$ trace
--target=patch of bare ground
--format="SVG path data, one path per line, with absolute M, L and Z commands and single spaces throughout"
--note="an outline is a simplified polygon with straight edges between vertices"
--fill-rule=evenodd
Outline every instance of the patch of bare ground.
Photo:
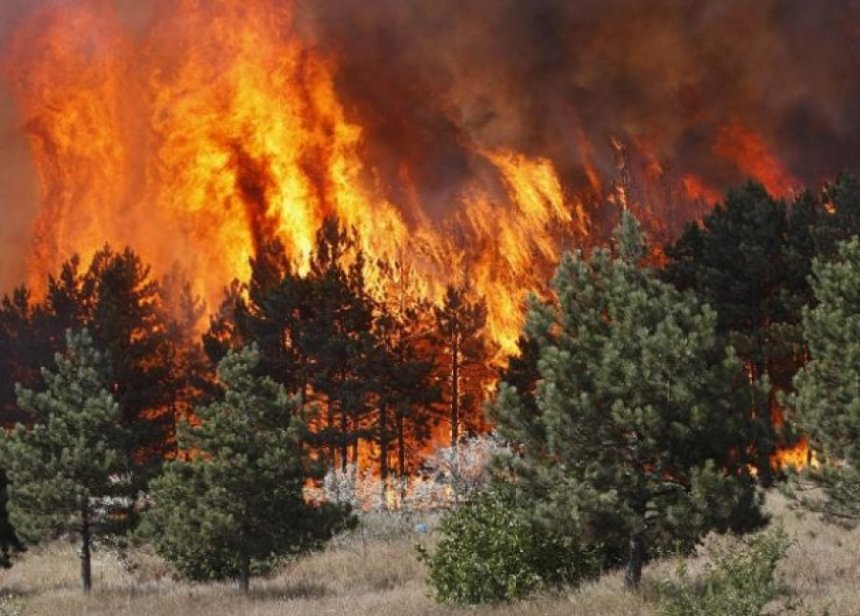
M 251 593 L 245 598 L 233 584 L 190 584 L 173 580 L 164 564 L 146 548 L 134 549 L 125 560 L 110 550 L 97 551 L 94 563 L 94 594 L 85 597 L 79 590 L 76 546 L 59 543 L 33 548 L 10 569 L 0 572 L 0 616 L 23 614 L 37 616 L 117 615 L 138 616 L 175 615 L 192 616 L 344 615 L 408 616 L 444 614 L 552 616 L 556 615 L 645 616 L 654 612 L 643 596 L 624 592 L 620 575 L 613 572 L 576 590 L 522 602 L 470 609 L 435 604 L 431 597 L 423 565 L 415 559 L 415 542 L 433 543 L 433 536 L 413 533 L 412 522 L 397 523 L 379 516 L 368 519 L 363 529 L 335 542 L 330 548 L 287 564 L 271 576 L 253 580 Z M 770 496 L 769 506 L 776 520 L 781 520 L 794 542 L 780 568 L 786 582 L 810 613 L 840 616 L 857 615 L 860 600 L 860 530 L 849 531 L 826 525 L 810 514 L 799 518 L 779 495 Z M 670 559 L 647 567 L 646 580 L 672 574 L 674 563 Z

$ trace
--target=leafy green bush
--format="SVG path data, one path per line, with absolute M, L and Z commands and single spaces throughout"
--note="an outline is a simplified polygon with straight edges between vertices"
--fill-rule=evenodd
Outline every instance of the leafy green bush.
M 418 546 L 420 559 L 430 568 L 430 580 L 438 600 L 453 603 L 472 604 L 514 599 L 539 591 L 577 582 L 598 572 L 598 560 L 592 552 L 573 545 L 532 522 L 526 514 L 525 505 L 510 487 L 497 486 L 474 496 L 460 508 L 446 515 L 440 523 L 440 531 L 444 537 L 432 555 L 422 546 Z
M 745 540 L 740 548 L 723 548 L 697 580 L 691 579 L 683 562 L 679 567 L 677 580 L 659 582 L 657 586 L 658 599 L 657 612 L 659 616 L 759 616 L 766 605 L 780 597 L 784 590 L 776 574 L 776 567 L 785 554 L 790 542 L 784 530 L 779 527 L 756 534 Z

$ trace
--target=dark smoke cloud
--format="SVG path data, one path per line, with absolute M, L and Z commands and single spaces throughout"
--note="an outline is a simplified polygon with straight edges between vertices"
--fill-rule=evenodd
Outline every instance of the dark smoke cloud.
M 582 181 L 583 152 L 577 140 L 580 130 L 592 141 L 598 167 L 611 175 L 615 162 L 610 136 L 645 143 L 662 161 L 699 176 L 721 189 L 742 180 L 740 169 L 712 152 L 718 130 L 737 119 L 771 142 L 793 176 L 812 185 L 843 169 L 856 169 L 860 158 L 860 65 L 860 4 L 853 1 L 749 0 L 593 0 L 469 0 L 301 0 L 300 11 L 324 48 L 337 51 L 341 65 L 337 83 L 351 110 L 368 130 L 369 145 L 380 166 L 405 163 L 426 194 L 468 183 L 475 164 L 467 149 L 470 144 L 513 147 L 530 154 L 551 156 L 573 186 Z

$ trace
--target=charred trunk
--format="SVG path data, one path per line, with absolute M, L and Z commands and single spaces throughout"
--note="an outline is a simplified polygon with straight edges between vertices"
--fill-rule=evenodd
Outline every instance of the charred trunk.
M 379 465 L 380 475 L 383 485 L 388 475 L 388 447 L 389 441 L 387 427 L 387 408 L 385 404 L 380 404 L 379 433 L 380 457 L 380 463 Z
M 451 362 L 451 413 L 450 417 L 451 427 L 451 447 L 455 449 L 459 440 L 460 404 L 459 382 L 460 376 L 459 349 L 459 340 L 457 335 L 455 334 L 452 345 Z
M 329 454 L 329 465 L 331 468 L 335 468 L 336 460 L 336 444 L 334 436 L 335 434 L 335 427 L 334 410 L 332 401 L 328 398 L 327 403 L 327 413 L 326 420 L 329 434 L 327 435 Z
M 341 462 L 341 469 L 346 472 L 349 459 L 349 450 L 347 437 L 348 431 L 348 418 L 345 410 L 341 408 L 340 417 L 340 432 L 339 439 Z

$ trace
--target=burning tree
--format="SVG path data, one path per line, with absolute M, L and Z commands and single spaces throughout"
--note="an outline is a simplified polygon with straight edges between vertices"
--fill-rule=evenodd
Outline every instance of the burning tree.
M 539 379 L 532 405 L 512 386 L 502 384 L 494 406 L 500 436 L 520 445 L 508 461 L 517 485 L 534 493 L 535 515 L 569 531 L 578 540 L 603 545 L 627 562 L 626 582 L 630 587 L 638 585 L 644 561 L 663 549 L 693 545 L 707 530 L 748 527 L 762 520 L 750 466 L 752 445 L 768 429 L 766 420 L 751 409 L 749 391 L 736 385 L 742 380 L 739 360 L 716 334 L 716 315 L 711 309 L 660 281 L 639 263 L 644 255 L 643 238 L 633 218 L 627 214 L 616 233 L 617 255 L 601 248 L 587 260 L 578 253 L 565 255 L 551 284 L 556 297 L 550 301 L 533 300 L 526 329 L 539 348 Z M 620 554 L 627 543 L 627 556 Z
M 375 302 L 374 331 L 375 344 L 369 368 L 371 387 L 376 409 L 370 431 L 371 442 L 378 447 L 379 474 L 384 485 L 392 467 L 391 457 L 395 454 L 397 475 L 402 485 L 407 478 L 410 461 L 432 436 L 432 405 L 440 400 L 440 389 L 433 381 L 435 366 L 433 359 L 432 321 L 433 317 L 432 304 L 415 288 L 411 270 L 404 262 L 380 263 L 386 289 L 378 294 L 382 299 Z
M 476 428 L 476 411 L 480 401 L 482 377 L 486 377 L 489 355 L 483 335 L 487 315 L 485 303 L 471 299 L 467 288 L 448 286 L 442 304 L 435 309 L 439 343 L 444 360 L 439 362 L 441 369 L 445 370 L 443 393 L 447 408 L 447 419 L 450 425 L 450 442 L 452 448 L 457 448 L 462 428 Z

